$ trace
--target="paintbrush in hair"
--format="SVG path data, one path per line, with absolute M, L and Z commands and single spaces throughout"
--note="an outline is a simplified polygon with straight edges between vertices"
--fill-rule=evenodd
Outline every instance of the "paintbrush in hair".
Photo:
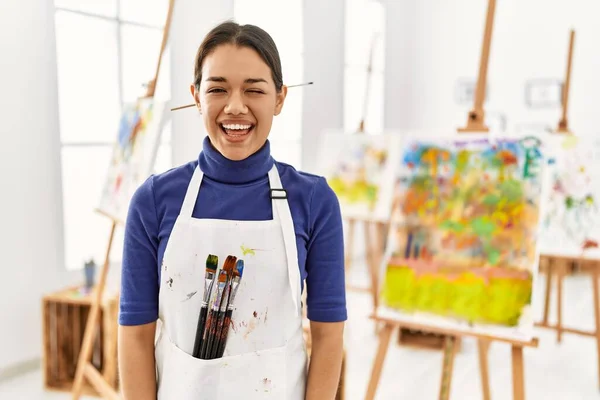
M 193 351 L 192 355 L 196 358 L 200 358 L 200 352 L 202 347 L 202 343 L 208 310 L 208 306 L 212 291 L 216 275 L 216 271 L 218 266 L 218 257 L 215 255 L 209 254 L 206 261 L 206 267 L 203 298 L 198 321 Z
M 232 280 L 237 258 L 233 256 L 229 256 L 224 265 L 223 269 L 227 274 L 226 283 L 219 306 L 219 310 L 217 316 L 217 324 L 214 337 L 214 341 L 211 347 L 210 352 L 207 357 L 209 359 L 217 358 L 217 354 L 219 345 L 219 341 L 221 336 L 221 332 L 223 328 L 223 322 L 225 318 L 231 286 L 231 280 Z
M 228 299 L 227 312 L 226 310 L 225 318 L 223 324 L 223 328 L 221 332 L 221 336 L 219 339 L 219 346 L 217 354 L 217 358 L 221 358 L 224 353 L 226 345 L 228 333 L 234 307 L 234 301 L 242 278 L 244 267 L 244 260 L 238 260 L 234 272 L 234 276 L 231 284 L 230 295 Z
M 191 103 L 193 104 L 188 104 L 183 106 L 179 106 L 177 107 L 171 108 L 171 111 L 181 110 L 182 109 L 194 107 L 196 106 L 196 103 Z M 307 82 L 305 83 L 297 84 L 293 85 L 289 85 L 286 87 L 290 88 L 302 86 L 311 85 L 315 82 Z

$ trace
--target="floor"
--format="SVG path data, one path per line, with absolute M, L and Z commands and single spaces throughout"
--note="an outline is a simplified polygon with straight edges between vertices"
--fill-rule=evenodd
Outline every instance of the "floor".
M 539 330 L 540 345 L 538 349 L 525 349 L 525 378 L 527 399 L 540 400 L 579 400 L 600 399 L 597 369 L 597 352 L 594 339 L 565 334 L 562 344 L 558 345 L 553 332 Z M 437 399 L 442 357 L 439 351 L 400 347 L 393 340 L 388 352 L 376 398 L 394 400 Z M 348 292 L 348 308 L 350 315 L 346 330 L 347 366 L 346 385 L 346 400 L 358 400 L 364 398 L 377 345 L 373 324 L 367 318 L 371 310 L 370 298 L 366 293 Z M 451 392 L 452 400 L 482 399 L 479 375 L 476 341 L 464 338 L 461 350 L 455 361 Z M 564 320 L 570 326 L 588 329 L 593 328 L 591 283 L 586 276 L 570 277 L 565 283 Z M 55 400 L 66 400 L 71 398 L 68 394 L 43 391 L 40 371 L 35 371 L 0 384 L 0 399 Z M 492 344 L 489 356 L 491 393 L 494 400 L 512 399 L 510 346 L 502 344 Z M 364 269 L 357 264 L 348 279 L 349 283 L 366 282 Z M 544 290 L 544 276 L 538 280 L 539 289 Z

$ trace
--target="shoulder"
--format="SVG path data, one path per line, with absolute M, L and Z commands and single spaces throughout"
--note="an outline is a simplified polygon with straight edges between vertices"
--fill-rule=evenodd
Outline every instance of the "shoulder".
M 161 173 L 151 175 L 138 187 L 133 196 L 130 203 L 130 212 L 136 212 L 145 213 L 152 212 L 155 217 L 158 213 L 158 210 L 161 209 L 161 205 L 175 198 L 183 197 L 198 161 L 195 161 L 173 168 Z
M 156 190 L 172 189 L 178 185 L 185 184 L 186 188 L 198 163 L 197 161 L 192 161 L 180 166 L 172 168 L 164 172 L 157 174 L 151 175 L 152 184 Z
M 303 200 L 308 202 L 313 205 L 327 206 L 335 208 L 339 207 L 337 196 L 331 188 L 324 177 L 317 175 L 297 170 L 291 165 L 275 161 L 284 187 L 292 195 L 299 195 Z
M 152 187 L 154 198 L 156 204 L 175 198 L 183 197 L 195 169 L 198 163 L 197 161 L 192 161 L 180 166 L 172 168 L 162 173 L 152 175 L 145 184 L 149 185 Z

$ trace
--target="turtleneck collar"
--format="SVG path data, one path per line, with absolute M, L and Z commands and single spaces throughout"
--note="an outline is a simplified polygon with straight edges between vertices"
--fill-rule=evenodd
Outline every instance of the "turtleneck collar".
M 264 146 L 255 153 L 243 160 L 235 161 L 228 159 L 221 154 L 217 149 L 213 147 L 208 136 L 206 136 L 203 142 L 203 149 L 198 158 L 199 166 L 204 175 L 216 181 L 231 184 L 240 184 L 252 182 L 267 176 L 274 163 L 274 161 L 270 154 L 270 142 L 267 140 Z

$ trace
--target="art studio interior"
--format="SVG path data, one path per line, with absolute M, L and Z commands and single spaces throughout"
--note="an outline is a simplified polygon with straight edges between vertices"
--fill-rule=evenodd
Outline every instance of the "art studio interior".
M 3 142 L 0 166 L 7 179 L 0 202 L 4 212 L 2 286 L 0 293 L 0 399 L 258 399 L 297 400 L 600 399 L 600 131 L 596 122 L 600 105 L 600 4 L 594 1 L 492 0 L 151 0 L 3 0 L 0 22 Z

